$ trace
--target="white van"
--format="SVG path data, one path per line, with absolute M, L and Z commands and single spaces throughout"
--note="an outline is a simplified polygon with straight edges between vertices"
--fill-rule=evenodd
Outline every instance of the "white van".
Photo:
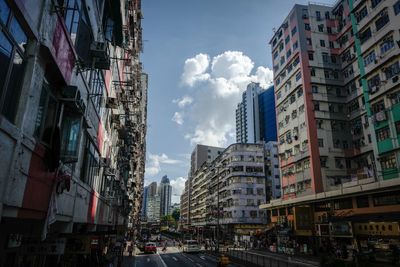
M 197 241 L 195 240 L 185 240 L 183 246 L 183 252 L 190 253 L 195 253 L 200 252 L 200 247 Z

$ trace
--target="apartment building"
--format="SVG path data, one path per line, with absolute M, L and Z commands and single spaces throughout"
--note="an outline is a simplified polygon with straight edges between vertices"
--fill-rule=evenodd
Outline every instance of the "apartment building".
M 189 211 L 190 211 L 189 203 L 190 193 L 190 181 L 188 178 L 185 182 L 185 184 L 183 192 L 180 198 L 180 230 L 183 231 L 188 229 L 190 221 Z
M 399 242 L 399 232 L 387 230 L 399 227 L 390 224 L 400 212 L 396 195 L 400 185 L 398 169 L 399 165 L 397 147 L 396 112 L 399 66 L 399 15 L 400 2 L 375 0 L 363 1 L 337 1 L 334 6 L 312 4 L 295 6 L 275 33 L 270 43 L 272 48 L 281 175 L 282 199 L 261 206 L 267 209 L 272 222 L 279 231 L 293 231 L 297 242 L 311 245 L 317 237 L 319 247 L 332 241 L 350 246 L 353 242 L 361 250 L 371 246 L 380 246 L 379 242 Z M 365 239 L 366 235 L 377 237 L 376 241 Z M 394 241 L 387 236 L 395 236 Z M 280 246 L 286 246 L 284 240 Z
M 139 57 L 142 50 L 141 25 L 141 0 L 125 1 L 71 1 L 26 1 L 0 0 L 0 74 L 0 155 L 2 159 L 0 171 L 0 266 L 21 266 L 22 259 L 27 266 L 70 266 L 99 265 L 105 248 L 110 251 L 127 230 L 135 234 L 142 197 L 146 127 L 147 77 L 143 72 Z M 70 246 L 79 243 L 83 246 Z
M 278 152 L 278 143 L 273 141 L 265 143 L 264 148 L 265 165 L 266 187 L 266 203 L 274 199 L 277 199 L 281 197 L 281 185 L 279 161 Z
M 254 235 L 263 228 L 266 221 L 265 211 L 259 209 L 260 205 L 266 202 L 266 187 L 264 153 L 264 144 L 247 144 L 239 143 L 231 145 L 223 151 L 219 157 L 217 157 L 207 169 L 207 180 L 206 184 L 208 184 L 206 202 L 206 220 L 209 227 L 214 229 L 220 224 L 219 231 L 217 227 L 217 234 L 225 240 L 233 240 L 237 241 L 250 240 L 250 236 Z

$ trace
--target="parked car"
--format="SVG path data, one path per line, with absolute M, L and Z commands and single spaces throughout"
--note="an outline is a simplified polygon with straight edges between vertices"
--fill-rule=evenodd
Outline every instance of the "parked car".
M 144 251 L 146 253 L 157 253 L 157 248 L 156 243 L 152 242 L 149 242 L 145 244 Z

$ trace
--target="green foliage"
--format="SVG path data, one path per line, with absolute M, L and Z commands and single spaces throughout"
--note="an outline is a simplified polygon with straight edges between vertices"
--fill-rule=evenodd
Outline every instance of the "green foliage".
M 180 215 L 180 209 L 175 209 L 174 211 L 173 209 L 172 216 L 175 220 L 175 221 L 179 221 Z

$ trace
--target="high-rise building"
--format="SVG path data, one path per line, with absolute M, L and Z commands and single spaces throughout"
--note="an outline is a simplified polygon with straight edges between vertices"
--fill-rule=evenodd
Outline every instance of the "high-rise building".
M 267 203 L 273 199 L 277 199 L 281 197 L 281 188 L 280 171 L 278 153 L 278 143 L 275 141 L 272 141 L 265 143 L 264 147 L 265 151 L 265 162 L 266 168 L 265 166 L 266 184 L 266 201 Z
M 261 88 L 259 83 L 251 82 L 245 91 L 242 95 L 242 102 L 239 103 L 236 110 L 236 142 L 241 143 L 256 143 L 262 141 L 268 142 L 269 141 L 277 141 L 276 131 L 274 91 L 274 87 L 272 86 L 266 89 Z
M 147 186 L 145 186 L 143 192 L 142 204 L 141 209 L 141 218 L 142 220 L 146 220 L 147 218 L 147 207 L 148 195 L 148 191 L 149 187 Z
M 146 215 L 147 213 L 147 221 L 150 222 L 160 222 L 161 217 L 160 210 L 160 196 L 157 194 L 153 195 L 148 195 L 147 202 L 146 211 L 147 209 Z
M 206 162 L 209 163 L 213 161 L 224 149 L 225 148 L 209 146 L 205 145 L 197 144 L 193 150 L 191 154 L 191 165 L 190 169 L 189 178 L 190 179 L 191 174 L 192 174 Z
M 157 194 L 157 182 L 153 182 L 151 183 L 147 186 L 148 188 L 148 195 L 153 196 Z
M 336 1 L 334 6 L 313 4 L 305 5 L 295 5 L 271 39 L 274 76 L 281 176 L 282 198 L 262 206 L 268 210 L 272 223 L 276 225 L 284 223 L 298 236 L 311 236 L 316 233 L 319 246 L 325 242 L 326 237 L 340 245 L 346 245 L 350 242 L 348 238 L 341 239 L 336 237 L 352 237 L 355 243 L 373 246 L 365 237 L 381 238 L 387 229 L 397 228 L 399 224 L 384 219 L 400 213 L 400 206 L 396 200 L 400 189 L 399 169 L 400 165 L 398 136 L 400 132 L 399 83 L 399 44 L 400 2 L 375 0 L 361 1 Z
M 162 177 L 159 187 L 158 192 L 158 193 L 160 197 L 160 216 L 162 217 L 168 215 L 169 215 L 170 211 L 172 194 L 172 187 L 168 178 L 166 174 L 165 176 Z
M 182 230 L 187 230 L 190 222 L 189 210 L 190 210 L 189 204 L 190 202 L 189 197 L 190 199 L 190 179 L 187 179 L 185 182 L 185 186 L 182 194 L 180 198 L 180 226 Z
M 271 142 L 277 141 L 276 115 L 275 108 L 275 101 L 274 86 L 270 86 L 270 87 L 260 92 L 258 96 L 259 118 L 260 136 L 257 141 L 263 141 L 267 143 L 273 141 Z

